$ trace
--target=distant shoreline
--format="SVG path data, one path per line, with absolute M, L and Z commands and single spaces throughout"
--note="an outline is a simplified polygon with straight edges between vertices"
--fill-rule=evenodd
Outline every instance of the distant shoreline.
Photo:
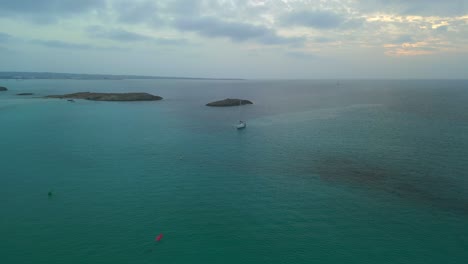
M 122 75 L 100 74 L 87 74 L 65 73 L 43 72 L 0 72 L 0 79 L 9 80 L 22 80 L 45 79 L 50 79 L 73 80 L 116 80 L 139 79 L 146 79 L 150 80 L 161 79 L 189 80 L 219 80 L 242 81 L 246 79 L 234 78 L 213 78 L 191 77 L 160 76 L 131 75 Z

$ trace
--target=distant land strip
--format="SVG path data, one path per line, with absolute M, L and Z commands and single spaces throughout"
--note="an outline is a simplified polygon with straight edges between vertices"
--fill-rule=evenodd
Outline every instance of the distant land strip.
M 129 75 L 119 75 L 97 74 L 83 74 L 65 73 L 43 72 L 0 72 L 0 79 L 14 79 L 18 80 L 39 79 L 63 79 L 86 80 L 113 80 L 136 79 L 170 79 L 193 80 L 237 80 L 241 81 L 246 79 L 234 78 L 209 78 L 187 77 L 160 76 Z

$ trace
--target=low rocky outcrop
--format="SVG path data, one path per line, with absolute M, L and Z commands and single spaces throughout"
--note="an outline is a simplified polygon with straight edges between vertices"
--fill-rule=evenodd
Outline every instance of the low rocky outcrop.
M 9 90 L 5 87 L 0 86 L 0 91 L 6 91 Z
M 19 93 L 16 95 L 21 96 L 34 95 L 33 93 L 32 93 Z
M 82 92 L 77 93 L 68 94 L 60 95 L 50 95 L 45 97 L 48 98 L 72 99 L 80 99 L 98 101 L 152 101 L 164 99 L 162 97 L 153 95 L 146 93 L 104 93 Z
M 208 103 L 206 106 L 220 107 L 235 106 L 250 104 L 254 104 L 251 101 L 243 99 L 234 99 L 229 98 L 222 100 Z

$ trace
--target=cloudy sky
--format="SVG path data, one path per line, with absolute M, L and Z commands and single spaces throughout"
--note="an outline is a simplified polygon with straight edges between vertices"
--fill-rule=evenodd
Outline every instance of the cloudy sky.
M 468 0 L 199 0 L 32 0 L 0 0 L 0 71 L 37 71 L 174 76 L 263 78 L 468 78 Z

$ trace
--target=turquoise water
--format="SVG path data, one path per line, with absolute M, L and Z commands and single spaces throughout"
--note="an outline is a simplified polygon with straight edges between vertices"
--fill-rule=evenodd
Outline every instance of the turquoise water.
M 164 80 L 85 81 L 67 80 L 33 80 L 29 81 L 4 81 L 0 84 L 11 89 L 0 94 L 0 263 L 345 263 L 462 263 L 468 259 L 468 100 L 468 81 L 341 81 L 338 87 L 335 81 L 200 81 Z M 144 91 L 163 96 L 166 100 L 154 102 L 94 102 L 77 100 L 76 104 L 61 100 L 15 96 L 20 92 L 34 92 L 38 96 L 79 91 Z M 228 97 L 251 99 L 256 104 L 239 108 L 208 108 L 204 103 Z M 248 127 L 241 132 L 233 128 L 239 117 L 248 121 Z M 154 239 L 159 232 L 164 234 L 162 241 L 155 244 Z

